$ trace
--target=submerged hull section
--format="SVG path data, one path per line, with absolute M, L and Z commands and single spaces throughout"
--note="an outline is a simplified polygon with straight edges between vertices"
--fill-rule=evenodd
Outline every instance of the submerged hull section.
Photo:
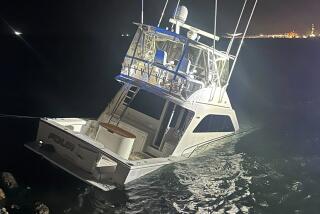
M 38 130 L 37 141 L 26 144 L 27 148 L 40 155 L 55 165 L 87 183 L 95 186 L 103 190 L 109 190 L 111 186 L 109 185 L 124 185 L 157 169 L 172 162 L 169 158 L 154 158 L 141 161 L 131 161 L 124 159 L 119 155 L 113 152 L 102 144 L 78 132 L 73 131 L 68 127 L 63 126 L 50 119 L 41 119 Z

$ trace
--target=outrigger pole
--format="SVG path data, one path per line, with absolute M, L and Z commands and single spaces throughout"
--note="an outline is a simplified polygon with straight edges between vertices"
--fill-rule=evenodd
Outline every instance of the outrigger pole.
M 240 23 L 242 19 L 243 14 L 246 8 L 248 0 L 245 0 L 245 1 L 240 14 L 234 31 L 231 39 L 227 48 L 227 49 L 226 53 L 228 57 L 229 56 L 235 39 L 235 36 L 238 30 Z M 226 89 L 229 83 L 232 72 L 230 72 L 229 75 L 227 83 L 225 86 L 225 90 L 221 91 L 220 94 L 219 101 L 221 101 L 224 95 Z M 224 62 L 222 68 L 223 71 L 227 62 Z M 233 66 L 235 63 L 236 59 L 234 59 Z M 239 47 L 238 49 L 242 48 L 241 47 L 241 43 Z
M 226 91 L 230 81 L 232 75 L 240 52 L 243 44 L 243 42 L 246 36 L 248 29 L 249 26 L 258 2 L 258 0 L 254 0 L 254 4 L 247 23 L 238 48 L 233 62 L 230 71 L 228 78 L 223 90 L 221 92 L 219 100 L 221 101 Z M 248 0 L 246 0 L 243 7 L 233 36 L 232 39 L 229 44 L 227 51 L 227 55 L 229 55 L 232 48 L 235 37 L 235 35 L 239 26 L 241 19 L 242 21 L 242 16 L 246 6 Z M 223 67 L 223 69 L 225 65 L 224 63 Z
M 248 28 L 251 22 L 251 20 L 253 16 L 258 0 L 255 0 L 255 2 L 252 9 L 251 13 L 246 26 L 245 30 L 241 39 L 241 41 L 238 49 L 233 63 L 231 68 L 229 76 L 227 82 L 226 86 L 228 86 L 231 76 L 234 70 L 235 66 L 236 63 L 241 49 L 243 44 L 243 42 L 246 36 Z
M 215 4 L 214 21 L 214 37 L 216 37 L 217 31 L 217 12 L 218 4 L 218 0 L 215 0 Z M 216 43 L 216 39 L 214 39 L 213 42 L 213 61 L 215 70 L 217 71 L 216 56 L 215 58 Z M 214 87 L 212 87 L 209 99 L 211 102 L 213 98 L 216 90 L 216 86 Z M 217 72 L 219 84 L 219 86 L 221 86 L 220 77 L 218 72 Z
M 248 0 L 245 0 L 245 2 L 242 8 L 242 12 L 241 10 L 240 16 L 238 20 L 237 24 L 233 33 L 232 38 L 228 46 L 227 51 L 227 55 L 229 55 L 235 39 L 235 34 L 236 36 L 241 20 L 243 15 L 244 9 L 245 11 L 246 5 Z

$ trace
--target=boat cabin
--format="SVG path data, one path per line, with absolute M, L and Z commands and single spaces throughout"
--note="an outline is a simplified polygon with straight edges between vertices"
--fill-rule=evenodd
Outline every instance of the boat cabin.
M 132 160 L 150 158 L 160 157 L 179 156 L 190 153 L 196 144 L 207 141 L 220 136 L 233 132 L 239 128 L 234 110 L 219 106 L 208 106 L 204 104 L 183 104 L 177 103 L 146 90 L 140 89 L 130 104 L 121 104 L 115 111 L 116 101 L 121 99 L 121 94 L 126 90 L 125 85 L 119 92 L 104 113 L 99 118 L 100 123 L 104 123 L 113 124 L 131 133 L 136 136 L 131 153 L 127 158 Z M 96 128 L 100 125 L 96 123 L 95 131 L 102 129 L 106 131 L 104 127 Z M 109 139 L 105 137 L 106 147 Z M 124 107 L 126 112 L 121 112 Z M 96 135 L 97 131 L 93 133 Z M 130 86 L 133 88 L 136 86 Z M 102 141 L 103 139 L 98 137 Z

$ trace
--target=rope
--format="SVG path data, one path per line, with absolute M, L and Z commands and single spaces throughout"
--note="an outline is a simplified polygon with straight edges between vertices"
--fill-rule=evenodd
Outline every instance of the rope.
M 26 115 L 18 115 L 4 114 L 0 114 L 0 118 L 10 118 L 25 119 L 39 119 L 43 117 L 28 116 Z

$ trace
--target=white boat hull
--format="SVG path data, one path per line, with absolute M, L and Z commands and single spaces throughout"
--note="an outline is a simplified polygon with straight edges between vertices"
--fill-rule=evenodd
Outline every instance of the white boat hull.
M 85 182 L 95 186 L 103 190 L 109 190 L 111 185 L 115 185 L 119 186 L 124 185 L 145 175 L 156 170 L 165 165 L 172 163 L 174 160 L 167 158 L 156 158 L 146 159 L 139 161 L 134 161 L 126 160 L 117 154 L 106 148 L 101 144 L 84 135 L 75 132 L 56 123 L 51 120 L 41 119 L 39 125 L 37 138 L 35 142 L 28 143 L 25 145 L 27 148 L 40 155 L 55 165 Z M 99 161 L 103 156 L 104 160 L 104 164 L 99 166 Z

